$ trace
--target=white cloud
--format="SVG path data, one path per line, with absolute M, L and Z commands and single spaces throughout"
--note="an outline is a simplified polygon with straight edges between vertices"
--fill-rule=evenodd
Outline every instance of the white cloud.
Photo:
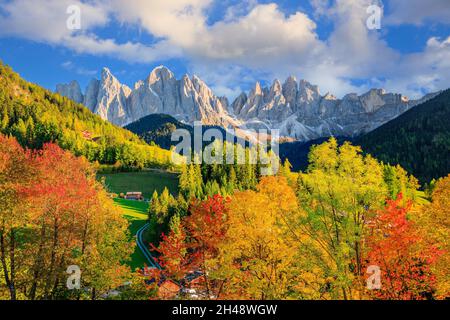
M 74 72 L 77 74 L 91 77 L 97 74 L 99 72 L 96 70 L 90 70 L 81 66 L 79 66 L 75 65 L 72 61 L 66 61 L 61 64 L 61 65 L 63 68 L 69 71 Z
M 108 21 L 108 14 L 104 9 L 97 5 L 84 3 L 80 1 L 64 0 L 36 0 L 32 1 L 24 0 L 17 0 L 13 1 L 0 3 L 0 34 L 7 35 L 18 36 L 32 40 L 39 41 L 44 41 L 52 43 L 58 43 L 65 38 L 70 36 L 74 36 L 77 31 L 68 29 L 66 23 L 69 16 L 66 12 L 69 5 L 76 5 L 80 7 L 82 15 L 82 30 L 88 30 L 94 27 L 105 25 Z M 2 10 L 5 14 L 1 14 Z
M 386 18 L 386 23 L 395 25 L 404 24 L 408 24 L 421 25 L 427 20 L 434 22 L 450 23 L 450 4 L 449 0 L 390 0 L 389 2 L 390 12 Z
M 0 36 L 17 36 L 34 41 L 47 43 L 66 47 L 78 53 L 110 56 L 130 62 L 150 62 L 168 57 L 177 57 L 181 55 L 180 50 L 166 41 L 160 41 L 153 45 L 129 42 L 123 43 L 118 43 L 113 39 L 102 39 L 96 36 L 91 30 L 96 27 L 101 27 L 110 23 L 110 10 L 103 1 L 85 3 L 81 1 L 65 0 L 17 0 L 0 4 Z M 81 8 L 81 30 L 72 30 L 67 27 L 66 23 L 69 16 L 66 9 L 73 4 Z
M 135 24 L 141 27 L 156 37 L 163 38 L 171 41 L 173 45 L 177 45 L 183 48 L 194 46 L 198 40 L 199 35 L 203 34 L 206 26 L 206 17 L 203 12 L 212 2 L 212 0 L 179 0 L 175 1 L 159 0 L 128 0 L 125 6 L 123 0 L 111 0 L 104 3 L 113 13 L 120 22 Z
M 258 4 L 257 0 L 243 0 L 238 3 L 233 5 L 229 5 L 226 10 L 225 16 L 224 17 L 224 21 L 228 21 L 226 22 L 232 21 L 240 17 L 240 16 L 247 15 L 252 9 L 258 5 Z
M 112 57 L 133 63 L 135 62 L 148 63 L 169 57 L 181 57 L 181 51 L 166 41 L 160 41 L 152 46 L 147 46 L 140 43 L 136 43 L 128 42 L 119 44 L 115 41 L 111 39 L 98 39 L 95 35 L 89 34 L 87 35 L 82 35 L 66 37 L 62 39 L 61 43 L 65 46 L 73 50 L 78 53 L 86 53 L 96 55 L 112 56 Z
M 401 59 L 398 66 L 392 76 L 385 81 L 385 86 L 394 91 L 401 92 L 415 98 L 419 97 L 425 93 L 429 92 L 433 92 L 450 87 L 450 35 L 447 39 L 430 38 L 427 43 L 425 50 L 422 52 L 407 55 Z
M 266 5 L 258 5 L 246 15 L 237 20 L 230 22 L 219 22 L 210 27 L 203 37 L 204 41 L 198 46 L 190 49 L 198 54 L 208 58 L 222 60 L 234 59 L 249 66 L 260 67 L 270 63 L 276 58 L 295 62 L 311 54 L 311 50 L 321 45 L 315 32 L 316 24 L 304 14 L 300 12 L 287 16 L 282 13 L 274 3 Z
M 304 14 L 299 12 L 286 17 L 279 9 L 276 4 L 257 5 L 249 1 L 248 5 L 252 8 L 244 17 L 237 14 L 243 10 L 234 10 L 231 19 L 229 12 L 227 19 L 208 26 L 204 12 L 212 2 L 208 0 L 181 0 L 176 2 L 132 0 L 122 9 L 122 1 L 114 1 L 112 7 L 116 13 L 118 19 L 122 22 L 138 24 L 151 34 L 157 37 L 164 38 L 174 46 L 181 47 L 190 57 L 201 59 L 241 61 L 249 65 L 254 64 L 255 67 L 262 66 L 275 57 L 282 59 L 297 60 L 302 59 L 302 55 L 310 54 L 310 50 L 319 44 L 315 32 L 316 24 Z
M 387 89 L 413 95 L 450 86 L 449 71 L 449 39 L 430 38 L 424 51 L 413 54 L 401 54 L 392 48 L 382 39 L 383 31 L 367 30 L 366 23 L 368 6 L 375 3 L 381 4 L 381 0 L 310 0 L 314 11 L 315 20 L 300 11 L 286 15 L 275 3 L 260 4 L 255 0 L 246 0 L 227 9 L 222 20 L 208 24 L 208 13 L 214 0 L 128 0 L 125 6 L 122 0 L 101 0 L 85 2 L 68 0 L 14 0 L 0 4 L 3 15 L 0 20 L 0 35 L 10 35 L 66 47 L 76 52 L 113 57 L 133 63 L 146 63 L 159 62 L 172 58 L 181 57 L 187 62 L 189 70 L 199 75 L 219 93 L 234 97 L 241 90 L 241 86 L 257 80 L 271 81 L 275 76 L 282 80 L 291 74 L 318 84 L 324 92 L 328 91 L 339 96 L 352 91 L 359 93 L 374 85 L 385 85 Z M 385 20 L 391 23 L 421 23 L 425 18 L 448 16 L 448 10 L 441 5 L 446 1 L 427 1 L 426 9 L 418 0 L 389 1 L 391 12 Z M 118 22 L 117 29 L 125 25 L 136 27 L 150 34 L 156 39 L 154 43 L 125 42 L 120 44 L 114 39 L 100 38 L 95 32 L 97 27 L 104 27 Z M 82 30 L 74 32 L 65 27 L 67 18 L 66 9 L 69 4 L 79 4 L 82 8 Z M 334 28 L 326 40 L 318 39 L 316 21 L 325 18 Z M 359 79 L 362 84 L 354 85 L 351 79 Z M 413 3 L 417 6 L 413 10 L 407 5 Z

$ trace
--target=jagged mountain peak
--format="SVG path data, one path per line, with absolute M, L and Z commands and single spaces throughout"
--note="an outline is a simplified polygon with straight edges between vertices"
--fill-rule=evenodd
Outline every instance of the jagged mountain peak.
M 78 103 L 83 103 L 84 99 L 84 97 L 82 93 L 81 88 L 78 82 L 79 81 L 74 80 L 67 84 L 58 84 L 56 87 L 56 91 L 60 93 L 62 95 L 70 97 L 73 100 Z
M 118 125 L 125 125 L 152 113 L 161 113 L 171 115 L 181 121 L 189 123 L 199 120 L 208 125 L 237 126 L 251 128 L 253 124 L 262 123 L 273 129 L 279 129 L 281 135 L 304 141 L 332 135 L 341 136 L 353 136 L 368 132 L 391 120 L 417 104 L 435 96 L 430 94 L 419 100 L 409 100 L 403 95 L 390 93 L 378 88 L 372 89 L 361 95 L 354 93 L 345 95 L 342 99 L 338 99 L 329 92 L 322 96 L 318 87 L 304 79 L 299 80 L 291 74 L 283 83 L 276 78 L 269 87 L 262 87 L 259 81 L 247 92 L 243 92 L 232 102 L 225 97 L 216 96 L 209 86 L 197 75 L 190 77 L 187 73 L 177 80 L 173 72 L 164 66 L 158 66 L 152 70 L 146 80 L 137 81 L 133 90 L 122 84 L 111 72 L 108 68 L 103 68 L 101 80 L 91 80 L 84 95 L 76 82 L 57 86 L 56 91 L 86 105 L 93 112 Z
M 261 84 L 258 80 L 255 84 L 254 88 L 251 91 L 250 95 L 256 96 L 257 95 L 261 95 L 263 94 L 263 90 L 261 86 Z
M 270 92 L 271 91 L 281 92 L 282 88 L 282 85 L 280 80 L 279 79 L 275 79 L 272 84 L 270 88 Z
M 107 67 L 103 67 L 101 71 L 102 78 L 103 77 L 108 77 L 113 76 L 111 70 Z
M 297 82 L 297 78 L 293 75 L 289 75 L 285 81 L 285 85 L 287 83 Z
M 206 83 L 198 76 L 195 74 L 193 75 L 191 80 L 194 85 L 198 88 L 203 87 L 207 87 Z
M 103 67 L 101 71 L 101 82 L 104 83 L 109 82 L 114 83 L 117 85 L 121 85 L 119 81 L 109 68 L 105 67 Z
M 175 79 L 175 75 L 174 74 L 171 70 L 166 67 L 162 65 L 161 65 L 154 68 L 149 75 L 147 79 L 149 83 L 153 84 L 154 83 L 159 81 L 160 80 L 166 81 L 171 79 Z
M 316 85 L 311 84 L 310 82 L 304 79 L 301 79 L 299 82 L 299 90 L 302 91 L 306 91 L 308 90 L 313 92 L 319 95 L 320 95 L 320 91 L 318 86 Z
M 262 121 L 269 124 L 273 129 L 280 129 L 280 135 L 304 141 L 325 137 L 331 135 L 351 137 L 368 132 L 389 121 L 411 108 L 424 100 L 409 100 L 400 94 L 387 93 L 384 89 L 372 89 L 361 95 L 353 93 L 345 95 L 341 100 L 337 98 L 329 92 L 322 96 L 319 87 L 303 79 L 297 83 L 296 78 L 290 75 L 282 85 L 278 79 L 274 81 L 269 91 L 264 89 L 260 90 L 260 85 L 256 82 L 255 89 L 251 89 L 247 95 L 243 93 L 231 104 L 237 118 L 244 122 L 251 123 L 257 121 Z
M 171 115 L 182 121 L 189 122 L 200 120 L 207 124 L 213 124 L 228 125 L 232 120 L 227 111 L 229 104 L 228 99 L 216 96 L 206 83 L 197 76 L 184 75 L 180 80 L 176 79 L 174 73 L 164 66 L 158 66 L 151 71 L 146 79 L 137 81 L 132 89 L 120 82 L 107 67 L 101 70 L 101 80 L 91 80 L 84 95 L 73 84 L 57 85 L 56 92 L 85 104 L 90 110 L 115 124 L 123 126 L 147 115 L 155 113 L 163 113 Z

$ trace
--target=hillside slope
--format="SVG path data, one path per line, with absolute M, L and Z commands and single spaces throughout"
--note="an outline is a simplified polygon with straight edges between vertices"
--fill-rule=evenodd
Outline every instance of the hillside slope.
M 187 130 L 191 136 L 192 148 L 194 141 L 194 127 L 183 123 L 171 116 L 166 114 L 151 114 L 140 119 L 126 126 L 125 129 L 126 129 L 136 134 L 145 141 L 150 144 L 155 144 L 162 148 L 169 150 L 172 147 L 178 145 L 181 141 L 172 141 L 172 135 L 174 131 L 180 129 Z M 240 137 L 244 140 L 239 140 L 237 136 L 229 130 L 227 138 L 227 132 L 223 127 L 219 126 L 202 125 L 202 134 L 204 135 L 210 129 L 215 129 L 219 131 L 221 135 L 221 140 L 229 138 L 229 142 L 238 143 L 243 146 L 249 146 L 252 144 L 244 137 Z M 203 141 L 203 148 L 210 144 L 210 141 Z
M 148 143 L 154 143 L 164 149 L 170 149 L 171 145 L 176 145 L 177 143 L 171 141 L 171 134 L 177 129 L 183 129 L 187 130 L 193 135 L 193 128 L 190 126 L 182 123 L 169 115 L 163 114 L 151 114 L 140 119 L 126 126 L 125 129 L 126 129 L 136 134 Z
M 299 141 L 282 143 L 279 146 L 279 155 L 282 162 L 284 163 L 285 160 L 288 159 L 292 166 L 292 170 L 297 171 L 305 171 L 309 164 L 308 157 L 311 147 L 315 145 L 319 145 L 329 140 L 329 137 L 325 137 L 304 142 Z M 352 142 L 350 138 L 343 138 L 337 137 L 337 140 L 340 145 L 346 141 Z
M 63 148 L 69 150 L 78 156 L 83 155 L 89 160 L 105 164 L 119 164 L 123 166 L 141 167 L 148 166 L 171 167 L 171 157 L 169 152 L 156 146 L 149 146 L 136 135 L 127 130 L 123 129 L 103 120 L 98 116 L 93 114 L 86 108 L 80 104 L 24 80 L 8 66 L 4 65 L 0 60 L 0 133 L 15 136 L 22 145 L 31 148 L 40 149 L 45 142 L 55 142 Z
M 406 112 L 400 116 L 375 130 L 357 139 L 354 143 L 361 145 L 364 151 L 371 154 L 378 159 L 391 164 L 399 164 L 409 172 L 416 176 L 420 182 L 425 183 L 450 173 L 450 89 L 447 89 L 434 98 Z

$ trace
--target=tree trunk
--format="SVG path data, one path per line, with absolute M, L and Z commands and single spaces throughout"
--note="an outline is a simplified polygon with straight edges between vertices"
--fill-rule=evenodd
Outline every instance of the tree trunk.
M 56 258 L 56 251 L 58 243 L 58 221 L 55 217 L 54 221 L 53 234 L 53 239 L 51 255 L 50 264 L 46 281 L 44 292 L 44 299 L 48 299 L 49 297 L 50 292 L 49 292 L 52 281 L 52 279 L 54 274 Z
M 45 226 L 44 222 L 42 222 L 39 247 L 36 259 L 34 266 L 33 278 L 31 287 L 29 295 L 30 300 L 34 300 L 36 296 L 37 286 L 38 281 L 42 267 L 43 254 L 43 250 L 45 239 Z
M 10 285 L 10 290 L 11 300 L 16 300 L 15 276 L 15 233 L 14 229 L 11 229 L 10 234 Z
M 4 227 L 3 229 L 0 233 L 0 258 L 2 265 L 4 275 L 6 284 L 10 292 L 10 298 L 11 300 L 15 300 L 15 293 L 14 284 L 12 283 L 10 278 L 6 260 L 6 251 L 5 246 L 4 231 Z

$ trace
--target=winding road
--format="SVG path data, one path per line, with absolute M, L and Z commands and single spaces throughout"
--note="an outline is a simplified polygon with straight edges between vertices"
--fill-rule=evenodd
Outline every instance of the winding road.
M 161 270 L 161 267 L 156 261 L 145 244 L 144 245 L 143 236 L 144 232 L 149 228 L 150 225 L 151 224 L 147 223 L 144 225 L 137 231 L 136 236 L 136 241 L 137 245 L 149 263 L 150 268 L 156 268 Z

